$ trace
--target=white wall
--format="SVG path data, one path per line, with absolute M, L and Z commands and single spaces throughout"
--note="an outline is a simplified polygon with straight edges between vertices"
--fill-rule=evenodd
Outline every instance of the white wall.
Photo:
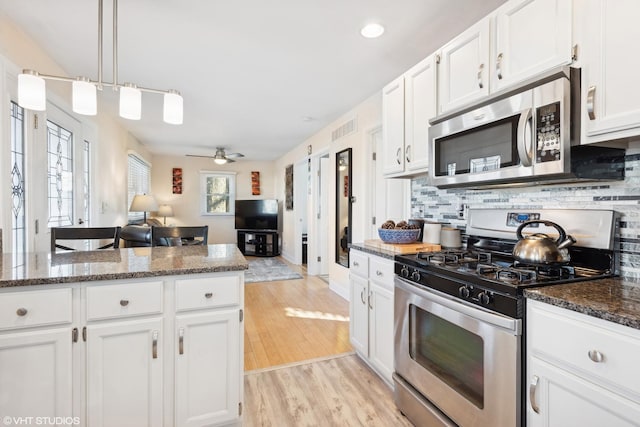
M 241 160 L 223 165 L 216 165 L 212 159 L 181 156 L 155 155 L 151 158 L 152 168 L 151 176 L 152 184 L 151 190 L 159 204 L 168 204 L 172 206 L 175 216 L 167 219 L 167 224 L 184 225 L 209 225 L 209 243 L 236 243 L 236 237 L 234 215 L 226 216 L 218 216 L 200 215 L 200 171 L 236 172 L 236 199 L 271 199 L 276 198 L 273 169 L 274 162 L 256 162 Z M 183 168 L 183 189 L 182 194 L 172 194 L 172 168 Z M 261 193 L 258 197 L 251 195 L 251 171 L 260 171 Z
M 329 228 L 326 236 L 329 240 L 329 250 L 331 259 L 329 263 L 329 278 L 331 287 L 338 293 L 346 297 L 348 296 L 348 269 L 334 262 L 336 241 L 335 208 L 335 161 L 336 153 L 347 148 L 352 148 L 352 193 L 357 201 L 353 204 L 352 221 L 352 242 L 363 242 L 367 233 L 366 204 L 368 199 L 367 190 L 367 151 L 368 135 L 367 131 L 381 124 L 382 106 L 382 100 L 381 93 L 377 93 L 372 96 L 300 144 L 275 162 L 274 170 L 277 198 L 284 199 L 284 179 L 285 169 L 287 165 L 296 163 L 308 157 L 307 149 L 310 144 L 313 152 L 320 152 L 328 148 L 330 155 L 330 174 L 332 178 L 329 185 L 332 190 L 329 200 Z M 293 233 L 294 218 L 293 211 L 285 211 L 284 216 L 283 239 L 283 255 L 294 254 L 294 245 L 298 244 Z M 331 132 L 353 117 L 357 117 L 357 131 L 332 143 L 331 138 Z

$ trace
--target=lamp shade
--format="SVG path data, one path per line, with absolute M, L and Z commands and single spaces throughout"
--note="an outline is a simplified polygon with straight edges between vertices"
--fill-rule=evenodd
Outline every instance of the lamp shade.
M 167 123 L 172 124 L 179 125 L 183 123 L 183 99 L 179 92 L 171 90 L 164 94 L 163 120 Z
M 72 108 L 75 113 L 86 115 L 97 115 L 97 87 L 85 77 L 78 77 L 72 84 Z
M 132 120 L 141 120 L 141 91 L 134 85 L 130 83 L 126 83 L 120 88 L 119 109 L 119 113 L 121 117 Z
M 130 212 L 141 212 L 158 211 L 158 205 L 154 197 L 150 195 L 140 194 L 134 196 L 131 205 L 129 209 Z
M 157 212 L 158 216 L 165 217 L 172 217 L 173 215 L 173 211 L 171 206 L 167 204 L 162 204 L 161 206 L 160 204 Z
M 45 81 L 36 71 L 30 70 L 24 70 L 21 74 L 18 75 L 18 103 L 21 107 L 37 111 L 42 111 L 46 110 L 46 90 Z

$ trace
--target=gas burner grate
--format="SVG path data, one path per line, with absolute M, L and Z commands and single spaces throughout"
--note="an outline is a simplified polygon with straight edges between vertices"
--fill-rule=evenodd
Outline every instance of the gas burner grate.
M 418 254 L 418 259 L 424 260 L 430 264 L 441 265 L 458 265 L 472 263 L 491 263 L 491 254 L 483 252 L 455 251 L 443 251 L 441 252 L 426 252 Z
M 515 284 L 530 283 L 535 282 L 537 278 L 537 274 L 536 269 L 507 267 L 503 267 L 496 265 L 479 264 L 476 269 L 478 275 L 502 282 Z

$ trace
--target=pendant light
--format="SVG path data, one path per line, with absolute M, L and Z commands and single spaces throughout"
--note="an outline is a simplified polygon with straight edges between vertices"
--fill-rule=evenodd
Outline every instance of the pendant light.
M 114 91 L 120 91 L 119 108 L 119 113 L 121 117 L 132 120 L 141 120 L 141 102 L 142 92 L 160 94 L 164 95 L 163 119 L 166 123 L 179 125 L 183 123 L 183 98 L 176 89 L 163 90 L 140 87 L 132 83 L 118 84 L 117 39 L 117 14 L 118 0 L 113 0 L 113 82 L 103 82 L 102 58 L 103 46 L 103 0 L 98 0 L 98 80 L 94 81 L 84 77 L 71 78 L 63 76 L 41 74 L 36 71 L 28 69 L 23 70 L 18 76 L 18 104 L 24 108 L 43 112 L 46 108 L 46 93 L 45 80 L 51 80 L 66 81 L 72 83 L 72 107 L 74 112 L 85 115 L 97 115 L 97 90 L 102 90 L 104 86 L 112 87 Z

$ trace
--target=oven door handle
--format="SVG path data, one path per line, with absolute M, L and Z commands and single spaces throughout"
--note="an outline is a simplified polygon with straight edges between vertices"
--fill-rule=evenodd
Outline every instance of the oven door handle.
M 517 127 L 517 147 L 518 153 L 522 166 L 528 167 L 532 165 L 533 155 L 533 146 L 531 130 L 532 126 L 532 111 L 531 107 L 521 111 Z
M 457 300 L 445 295 L 442 296 L 433 292 L 422 289 L 412 284 L 397 276 L 394 282 L 396 287 L 409 294 L 414 294 L 426 300 L 444 307 L 456 312 L 485 323 L 502 328 L 510 332 L 514 335 L 521 335 L 521 320 L 508 317 L 498 314 L 488 312 L 478 307 L 471 306 L 461 300 Z

